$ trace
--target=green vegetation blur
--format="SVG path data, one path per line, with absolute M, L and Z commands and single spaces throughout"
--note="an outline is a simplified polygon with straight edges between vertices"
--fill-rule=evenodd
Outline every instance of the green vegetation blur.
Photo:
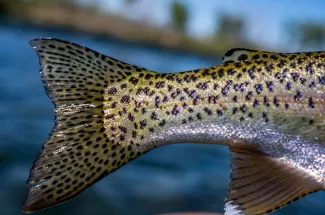
M 216 26 L 214 32 L 209 38 L 197 39 L 193 38 L 188 35 L 188 29 L 189 21 L 193 15 L 185 4 L 180 1 L 175 0 L 170 6 L 169 11 L 170 25 L 162 29 L 156 29 L 151 26 L 141 23 L 141 28 L 135 27 L 133 32 L 133 30 L 116 33 L 108 31 L 89 29 L 85 29 L 77 23 L 70 23 L 74 21 L 69 20 L 69 25 L 63 27 L 81 29 L 91 34 L 97 34 L 115 38 L 134 42 L 147 43 L 164 47 L 188 51 L 198 54 L 215 55 L 220 56 L 226 50 L 235 47 L 239 47 L 255 49 L 263 49 L 263 46 L 247 39 L 244 33 L 248 28 L 245 19 L 239 16 L 226 14 L 217 14 Z M 46 17 L 31 15 L 29 11 L 40 10 L 39 5 L 55 6 L 58 11 L 66 10 L 77 11 L 89 11 L 96 14 L 104 19 L 107 24 L 111 19 L 111 24 L 114 24 L 116 18 L 109 14 L 104 14 L 99 10 L 100 6 L 100 1 L 93 0 L 87 7 L 81 5 L 80 1 L 74 0 L 0 0 L 0 14 L 11 19 L 20 19 L 29 22 L 46 25 L 52 25 L 56 26 L 56 21 L 47 20 Z M 315 49 L 324 45 L 325 33 L 325 25 L 314 23 L 310 21 L 301 22 L 291 20 L 283 26 L 283 31 L 288 41 L 298 49 L 306 49 L 310 48 Z M 131 6 L 141 3 L 142 0 L 122 0 L 126 9 Z M 117 19 L 123 19 L 123 22 L 128 23 L 128 29 L 132 20 L 127 20 L 127 18 L 121 16 Z M 119 22 L 119 26 L 115 26 L 118 31 L 121 22 Z M 101 24 L 96 24 L 99 29 Z M 128 36 L 132 32 L 133 37 Z M 275 50 L 280 51 L 281 47 Z M 140 25 L 135 23 L 134 26 Z M 57 16 L 61 16 L 59 12 Z M 146 29 L 149 31 L 142 31 Z M 110 15 L 109 19 L 106 18 Z

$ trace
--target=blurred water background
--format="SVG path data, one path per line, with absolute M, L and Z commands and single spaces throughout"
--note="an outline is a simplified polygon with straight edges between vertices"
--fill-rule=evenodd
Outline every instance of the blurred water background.
M 0 215 L 19 215 L 21 205 L 30 186 L 25 184 L 34 159 L 53 126 L 53 106 L 44 91 L 39 75 L 39 66 L 37 56 L 28 43 L 30 39 L 42 37 L 53 37 L 75 42 L 123 61 L 157 71 L 166 72 L 174 72 L 212 66 L 220 63 L 221 56 L 228 49 L 233 47 L 258 48 L 276 51 L 293 51 L 324 50 L 325 28 L 325 1 L 304 1 L 285 0 L 281 1 L 252 1 L 174 0 L 128 0 L 30 1 L 14 1 L 0 0 L 0 139 Z M 229 182 L 230 160 L 228 149 L 220 146 L 192 144 L 166 146 L 155 150 L 128 164 L 93 186 L 76 198 L 66 203 L 37 213 L 41 215 L 67 214 L 87 215 L 91 214 L 128 215 L 149 215 L 177 211 L 199 211 L 222 212 Z M 307 214 L 312 215 L 325 214 L 325 194 L 320 192 L 304 198 L 273 214 Z M 75 14 L 73 18 L 66 14 Z M 89 19 L 90 14 L 94 19 Z

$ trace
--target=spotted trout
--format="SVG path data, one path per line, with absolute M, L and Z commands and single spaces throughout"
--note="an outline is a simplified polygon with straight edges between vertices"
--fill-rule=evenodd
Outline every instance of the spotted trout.
M 324 189 L 325 179 L 325 52 L 285 53 L 276 53 L 243 49 L 232 49 L 225 54 L 222 64 L 212 67 L 176 73 L 160 73 L 114 59 L 77 44 L 56 39 L 34 39 L 30 43 L 38 54 L 41 66 L 41 76 L 47 93 L 55 106 L 55 125 L 49 138 L 45 143 L 34 163 L 27 183 L 37 183 L 29 191 L 21 211 L 30 213 L 62 203 L 74 197 L 103 178 L 132 160 L 157 147 L 177 143 L 194 143 L 228 145 L 231 155 L 231 180 L 225 206 L 225 215 L 248 215 L 267 214 L 283 207 L 307 195 Z

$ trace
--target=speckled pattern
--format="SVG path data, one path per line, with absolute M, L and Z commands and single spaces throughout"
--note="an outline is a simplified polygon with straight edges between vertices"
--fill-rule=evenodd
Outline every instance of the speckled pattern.
M 158 73 L 125 63 L 103 55 L 89 49 L 69 42 L 53 39 L 38 39 L 30 41 L 40 57 L 42 79 L 49 96 L 55 105 L 56 124 L 50 137 L 44 145 L 32 169 L 28 183 L 44 182 L 31 188 L 23 208 L 24 212 L 32 212 L 61 203 L 75 196 L 102 178 L 131 160 L 156 147 L 168 144 L 190 142 L 220 144 L 242 143 L 256 145 L 260 152 L 303 172 L 317 182 L 324 185 L 324 176 L 325 152 L 322 145 L 325 140 L 324 124 L 325 52 L 285 54 L 234 49 L 226 53 L 223 65 L 178 73 Z M 320 159 L 315 162 L 316 154 Z

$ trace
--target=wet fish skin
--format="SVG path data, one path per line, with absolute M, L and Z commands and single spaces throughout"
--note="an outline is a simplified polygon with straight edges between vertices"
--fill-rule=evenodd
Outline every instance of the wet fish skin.
M 30 41 L 40 57 L 42 79 L 49 95 L 56 107 L 56 125 L 33 166 L 28 183 L 44 182 L 30 190 L 22 210 L 26 212 L 32 212 L 58 204 L 72 198 L 99 180 L 130 161 L 157 147 L 169 144 L 190 142 L 228 145 L 232 154 L 232 180 L 226 206 L 226 214 L 264 214 L 274 211 L 307 194 L 324 189 L 325 139 L 324 125 L 325 52 L 284 54 L 236 49 L 226 53 L 225 59 L 229 62 L 213 67 L 177 73 L 159 73 L 119 61 L 73 43 L 55 39 L 38 39 Z M 298 178 L 296 183 L 290 184 L 288 179 Z M 274 193 L 267 189 L 270 185 L 275 186 Z M 269 197 L 256 200 L 256 196 L 260 195 Z

